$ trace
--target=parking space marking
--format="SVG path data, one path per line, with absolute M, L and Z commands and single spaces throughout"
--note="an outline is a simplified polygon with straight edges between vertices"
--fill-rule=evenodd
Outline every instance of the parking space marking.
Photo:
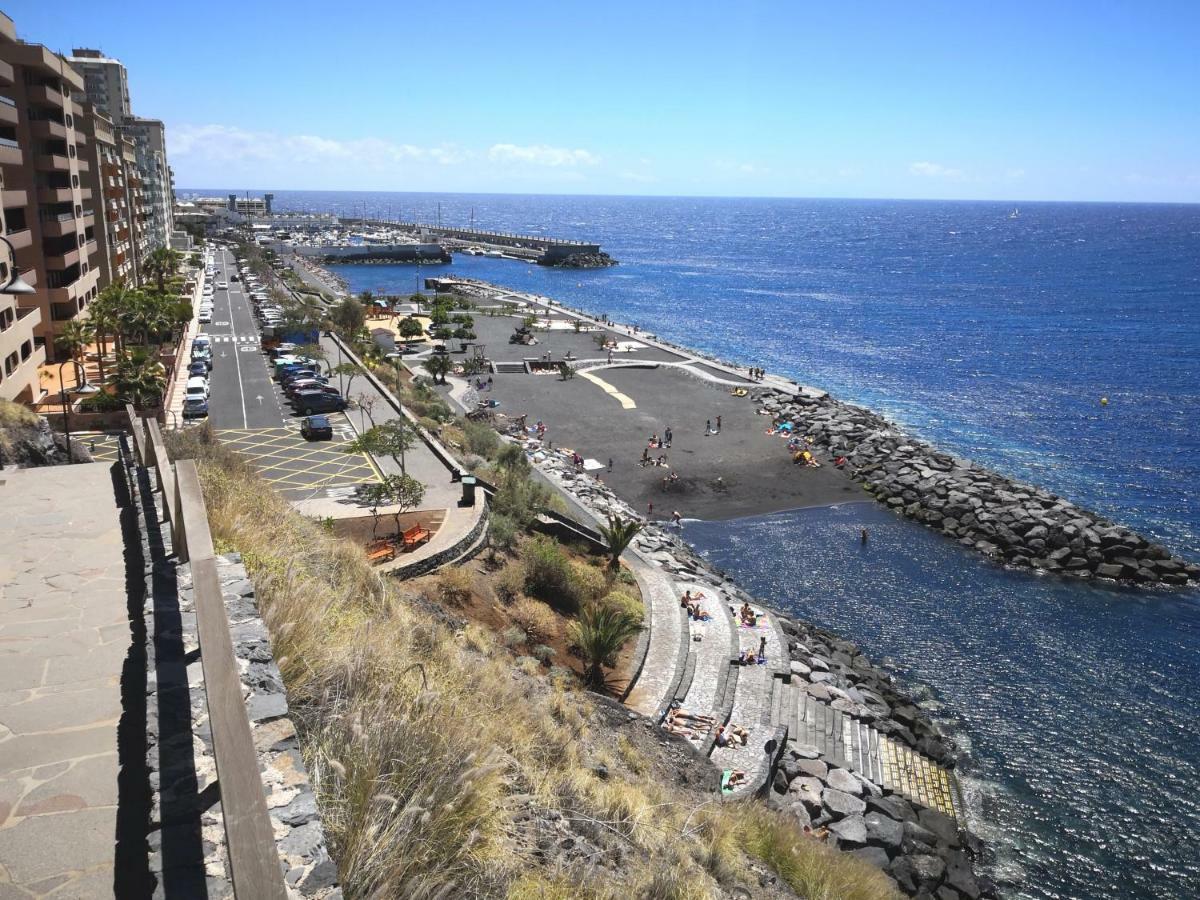
M 315 444 L 303 440 L 296 431 L 286 428 L 232 429 L 217 431 L 218 436 L 223 443 L 246 458 L 271 485 L 308 490 L 326 488 L 336 483 L 372 481 L 381 479 L 372 459 L 365 455 L 343 453 L 339 448 L 342 442 Z

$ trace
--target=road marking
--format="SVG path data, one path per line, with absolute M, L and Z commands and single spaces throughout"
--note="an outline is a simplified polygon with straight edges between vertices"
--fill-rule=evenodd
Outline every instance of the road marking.
M 248 414 L 247 410 L 241 369 L 240 366 L 240 355 L 234 357 L 238 381 L 238 392 L 243 414 L 243 427 L 248 427 Z M 232 302 L 229 300 L 230 316 L 232 320 Z M 234 334 L 236 338 L 236 331 Z M 229 299 L 227 294 L 227 300 Z
M 623 409 L 630 410 L 636 408 L 636 403 L 628 396 L 620 391 L 612 385 L 589 372 L 583 371 L 576 373 L 581 377 L 594 383 L 620 403 Z

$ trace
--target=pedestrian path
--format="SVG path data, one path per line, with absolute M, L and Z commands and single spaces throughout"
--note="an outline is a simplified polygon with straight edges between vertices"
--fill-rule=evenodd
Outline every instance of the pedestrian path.
M 95 463 L 0 472 L 0 504 L 21 513 L 0 518 L 0 768 L 0 896 L 111 897 L 118 826 L 118 725 L 122 716 L 121 672 L 131 648 L 123 532 L 110 464 Z

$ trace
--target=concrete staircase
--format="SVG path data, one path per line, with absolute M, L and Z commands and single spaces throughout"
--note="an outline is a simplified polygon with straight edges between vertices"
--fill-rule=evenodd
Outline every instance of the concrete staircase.
M 844 768 L 852 769 L 880 787 L 900 794 L 909 800 L 939 811 L 954 819 L 962 818 L 957 786 L 953 773 L 922 754 L 880 733 L 870 725 L 812 697 L 800 684 L 776 677 L 772 696 L 771 719 L 773 725 L 787 725 L 789 741 L 815 748 L 826 760 Z

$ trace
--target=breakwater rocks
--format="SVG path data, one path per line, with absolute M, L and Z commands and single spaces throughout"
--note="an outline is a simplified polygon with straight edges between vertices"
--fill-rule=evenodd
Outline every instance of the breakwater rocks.
M 595 253 L 573 253 L 559 260 L 545 264 L 559 268 L 588 269 L 603 268 L 617 265 L 618 261 L 602 251 Z
M 946 813 L 911 800 L 851 769 L 840 759 L 791 735 L 766 797 L 767 804 L 789 813 L 832 845 L 884 870 L 908 896 L 954 900 L 996 897 L 994 884 L 975 875 L 974 867 L 987 848 Z M 896 684 L 893 675 L 874 663 L 854 644 L 824 629 L 772 611 L 788 647 L 788 679 L 817 701 L 951 770 L 956 764 L 956 747 L 925 711 Z M 684 544 L 676 530 L 648 522 L 633 540 L 638 553 L 679 583 L 702 587 L 736 605 L 743 602 L 770 610 Z M 540 470 L 584 508 L 600 516 L 638 517 L 607 485 L 589 476 L 576 473 L 566 459 L 552 453 L 535 459 Z
M 1082 578 L 1096 577 L 1134 584 L 1183 586 L 1200 580 L 1200 567 L 1172 555 L 1167 549 L 1111 521 L 1037 487 L 1012 480 L 980 466 L 953 457 L 902 433 L 893 423 L 865 409 L 833 399 L 823 391 L 804 388 L 793 394 L 775 390 L 761 398 L 761 410 L 779 422 L 790 422 L 796 434 L 811 437 L 813 446 L 833 457 L 846 456 L 848 473 L 881 503 L 1004 564 Z

